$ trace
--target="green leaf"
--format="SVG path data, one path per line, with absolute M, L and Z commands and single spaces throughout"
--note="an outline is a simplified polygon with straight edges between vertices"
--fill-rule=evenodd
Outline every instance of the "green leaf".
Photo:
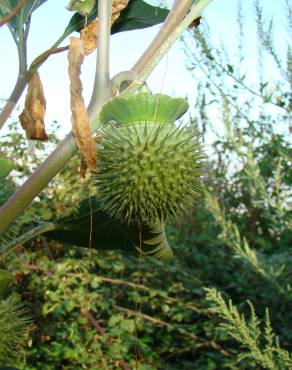
M 113 25 L 111 33 L 113 34 L 121 32 L 126 31 L 145 28 L 153 26 L 160 23 L 164 21 L 167 16 L 169 11 L 165 9 L 153 6 L 152 6 L 141 0 L 130 0 L 128 6 L 121 12 L 120 16 Z M 64 32 L 62 39 L 64 39 L 73 32 L 75 31 L 79 32 L 84 26 L 86 21 L 86 17 L 83 16 L 78 13 L 75 13 L 70 20 L 69 23 Z M 97 16 L 97 7 L 88 15 L 87 20 L 87 24 L 93 21 Z
M 112 34 L 120 32 L 150 27 L 163 22 L 166 18 L 170 10 L 153 6 L 141 0 L 130 0 L 128 6 L 121 12 L 120 16 L 117 20 L 112 27 Z
M 120 323 L 121 329 L 122 329 L 127 332 L 132 333 L 136 332 L 135 331 L 135 321 L 130 319 L 128 319 L 121 321 L 121 325 Z
M 102 210 L 102 203 L 95 197 L 85 199 L 67 215 L 59 219 L 54 222 L 55 230 L 43 232 L 47 238 L 56 240 L 60 242 L 83 247 L 89 247 L 90 234 L 91 228 L 91 213 L 92 215 L 92 222 L 91 245 L 94 249 L 109 250 L 121 250 L 127 253 L 137 253 L 140 249 L 140 238 L 141 240 L 142 253 L 164 259 L 168 259 L 172 257 L 172 251 L 167 241 L 163 223 L 158 220 L 154 222 L 142 225 L 141 232 L 138 226 L 134 225 L 129 226 L 118 222 Z
M 0 269 L 0 299 L 1 299 L 3 294 L 10 284 L 11 282 L 11 278 L 12 276 L 10 272 L 2 269 Z
M 146 93 L 140 93 L 127 98 L 116 97 L 107 102 L 102 109 L 100 116 L 101 123 L 106 123 L 110 121 L 115 121 L 121 123 L 139 123 L 143 122 L 162 123 L 173 123 L 185 113 L 189 106 L 186 100 L 179 98 L 173 98 L 167 95 L 158 94 L 154 95 Z
M 8 176 L 8 175 L 12 170 L 14 166 L 12 161 L 8 159 L 0 158 L 0 181 L 4 179 L 4 178 Z

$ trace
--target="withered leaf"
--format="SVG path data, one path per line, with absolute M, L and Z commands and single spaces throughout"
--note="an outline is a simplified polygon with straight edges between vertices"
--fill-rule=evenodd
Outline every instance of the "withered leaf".
M 81 38 L 83 42 L 85 51 L 85 54 L 88 55 L 93 51 L 96 49 L 97 43 L 97 34 L 98 18 L 96 18 L 96 19 L 83 29 L 81 31 Z
M 87 112 L 82 94 L 82 83 L 80 77 L 82 64 L 84 59 L 85 53 L 82 40 L 75 37 L 70 38 L 70 43 L 68 55 L 69 65 L 70 91 L 71 108 L 72 116 L 71 114 L 72 131 L 76 144 L 87 167 L 93 171 L 96 169 L 96 159 L 95 142 L 91 135 Z
M 81 38 L 83 41 L 85 50 L 85 54 L 88 55 L 93 51 L 96 49 L 97 43 L 97 36 L 98 18 L 96 18 L 96 19 L 83 29 L 81 31 Z M 128 4 L 129 0 L 115 0 L 113 1 L 112 10 L 112 15 L 111 20 L 112 24 L 119 18 L 120 14 L 120 13 Z
M 46 109 L 46 99 L 45 99 L 42 85 L 39 74 L 37 70 L 32 76 L 29 81 L 28 88 L 25 100 L 25 107 L 19 117 L 20 122 L 22 126 L 26 133 L 27 138 L 31 140 L 38 140 L 42 141 L 49 140 L 45 130 L 44 118 Z

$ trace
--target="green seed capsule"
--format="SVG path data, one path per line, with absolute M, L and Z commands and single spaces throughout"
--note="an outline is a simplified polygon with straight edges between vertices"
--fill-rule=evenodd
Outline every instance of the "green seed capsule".
M 126 111 L 131 111 L 132 119 L 136 108 L 132 106 L 129 110 L 127 105 L 131 104 L 131 100 L 118 98 L 119 102 L 119 122 L 105 123 L 102 129 L 102 139 L 97 145 L 98 170 L 95 176 L 95 184 L 98 196 L 103 202 L 104 208 L 109 214 L 122 222 L 131 223 L 141 223 L 157 219 L 167 220 L 180 214 L 192 201 L 194 197 L 198 192 L 199 172 L 202 155 L 202 147 L 200 143 L 200 136 L 196 127 L 192 126 L 177 126 L 170 121 L 169 110 L 166 110 L 168 122 L 163 122 L 163 116 L 161 112 L 155 112 L 161 122 L 156 123 L 151 116 L 143 122 L 121 122 L 121 109 L 123 101 L 126 106 Z M 140 95 L 145 107 L 147 103 L 151 114 L 156 110 L 150 104 L 152 99 L 152 105 L 157 104 L 157 96 L 151 96 L 144 94 L 139 94 L 134 97 L 136 103 Z M 112 116 L 114 99 L 110 103 Z M 180 114 L 178 109 L 173 109 L 175 115 Z M 103 111 L 101 118 L 110 113 Z M 162 108 L 165 109 L 163 95 L 162 97 Z M 166 97 L 167 102 L 172 98 Z M 178 99 L 180 104 L 182 99 Z

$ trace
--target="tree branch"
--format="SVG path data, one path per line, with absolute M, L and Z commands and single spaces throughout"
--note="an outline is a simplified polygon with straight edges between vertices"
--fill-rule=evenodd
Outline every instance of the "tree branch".
M 15 16 L 16 16 L 21 9 L 24 5 L 26 1 L 27 0 L 20 0 L 18 4 L 15 7 L 10 13 L 6 15 L 1 18 L 0 19 L 0 27 L 7 23 L 8 22 Z

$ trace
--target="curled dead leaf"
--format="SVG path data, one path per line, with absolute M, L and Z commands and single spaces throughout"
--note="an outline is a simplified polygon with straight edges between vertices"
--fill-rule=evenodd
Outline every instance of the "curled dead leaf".
M 84 101 L 82 94 L 82 83 L 80 77 L 82 64 L 84 59 L 85 53 L 82 40 L 75 37 L 71 37 L 68 55 L 69 65 L 70 90 L 71 110 L 72 114 L 71 118 L 72 126 L 72 132 L 77 146 L 81 154 L 83 160 L 88 168 L 93 171 L 96 169 L 96 159 L 95 142 L 91 135 L 86 107 Z
M 36 71 L 31 77 L 29 81 L 28 88 L 25 100 L 25 107 L 19 117 L 20 122 L 22 126 L 26 133 L 27 138 L 31 140 L 39 140 L 44 141 L 49 140 L 45 130 L 44 118 L 46 109 L 46 101 L 43 90 L 42 84 L 40 78 L 39 73 Z
M 83 29 L 81 31 L 81 38 L 84 44 L 85 52 L 86 55 L 88 55 L 93 51 L 96 49 L 97 43 L 97 36 L 98 18 L 96 18 L 96 19 Z M 112 16 L 111 20 L 112 24 L 119 18 L 121 12 L 128 4 L 129 0 L 115 0 L 113 1 L 112 10 Z

